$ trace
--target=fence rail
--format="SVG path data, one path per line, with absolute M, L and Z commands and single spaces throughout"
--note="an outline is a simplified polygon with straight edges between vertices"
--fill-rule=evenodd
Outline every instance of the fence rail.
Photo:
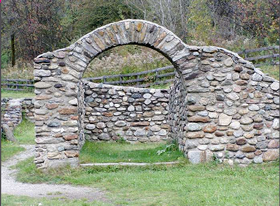
M 252 61 L 255 65 L 255 66 L 272 65 L 279 65 L 279 46 L 267 46 L 269 47 L 264 47 L 253 49 L 246 49 L 242 51 L 238 52 L 238 54 L 248 61 Z M 268 55 L 267 53 L 268 51 Z
M 153 85 L 161 85 L 173 82 L 175 75 L 174 66 L 166 66 L 166 67 L 145 71 L 135 73 L 114 75 L 86 78 L 85 79 L 92 82 L 99 83 L 115 85 L 133 85 L 137 87 L 149 87 Z M 271 46 L 267 47 L 263 47 L 254 49 L 248 49 L 238 52 L 237 53 L 245 59 L 253 62 L 255 66 L 272 65 L 279 65 L 279 46 Z M 18 79 L 1 79 L 1 88 L 5 90 L 21 91 L 34 89 L 34 80 Z
M 106 84 L 117 85 L 125 85 L 133 83 L 135 83 L 139 86 L 141 86 L 140 83 L 157 82 L 162 81 L 162 79 L 172 77 L 173 79 L 175 74 L 174 67 L 172 66 L 165 66 L 167 67 L 159 68 L 155 69 L 141 72 L 126 74 L 113 75 L 97 77 L 89 78 L 84 78 L 89 81 L 98 83 L 98 82 Z
M 34 86 L 34 80 L 18 79 L 1 79 L 1 89 L 15 91 L 20 91 L 33 90 Z

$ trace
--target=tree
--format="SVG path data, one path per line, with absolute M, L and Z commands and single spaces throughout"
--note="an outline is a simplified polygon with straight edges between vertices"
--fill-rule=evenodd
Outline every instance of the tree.
M 144 19 L 151 21 L 156 22 L 177 34 L 182 39 L 186 40 L 187 35 L 187 31 L 186 27 L 187 23 L 187 14 L 190 0 L 160 0 L 156 1 L 150 0 L 126 0 L 126 4 L 132 9 L 138 8 L 137 9 L 142 12 Z
M 125 4 L 123 0 L 81 0 L 73 4 L 72 8 L 78 8 L 79 13 L 75 13 L 76 16 L 74 25 L 75 27 L 74 36 L 80 36 L 89 32 L 97 28 L 106 24 L 125 19 L 132 18 L 139 18 L 141 14 L 136 8 L 132 10 Z
M 250 0 L 246 1 L 242 0 L 236 1 L 237 9 L 237 16 L 240 20 L 244 29 L 249 33 L 253 35 L 258 38 L 259 42 L 265 44 L 269 42 L 272 43 L 276 43 L 277 39 L 279 45 L 279 32 L 278 34 L 279 28 L 280 14 L 279 7 L 280 9 L 280 4 L 278 0 Z
M 16 50 L 16 54 L 24 59 L 28 60 L 32 59 L 40 53 L 53 50 L 58 47 L 62 37 L 61 35 L 60 16 L 61 9 L 64 1 L 50 0 L 12 0 L 8 1 L 4 1 L 3 3 L 2 20 L 3 24 L 2 31 L 2 38 L 6 40 L 8 36 L 14 36 Z

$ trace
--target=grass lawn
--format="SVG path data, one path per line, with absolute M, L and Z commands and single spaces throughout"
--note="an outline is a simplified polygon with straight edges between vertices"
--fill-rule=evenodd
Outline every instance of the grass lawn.
M 123 143 L 124 144 L 113 142 L 89 142 L 87 141 L 83 147 L 80 154 L 80 159 L 81 163 L 89 163 L 112 162 L 157 162 L 174 161 L 178 159 L 179 157 L 183 157 L 183 154 L 175 148 L 173 151 L 167 151 L 158 156 L 157 151 L 159 150 L 163 150 L 167 144 L 163 143 L 139 143 L 135 144 Z
M 241 205 L 253 206 L 260 205 L 279 205 L 279 162 L 269 163 L 261 165 L 253 165 L 243 168 L 236 166 L 232 167 L 224 165 L 217 165 L 213 163 L 194 165 L 186 163 L 171 167 L 161 166 L 135 167 L 125 167 L 117 166 L 104 168 L 102 167 L 93 167 L 72 169 L 68 167 L 61 170 L 50 170 L 44 173 L 36 169 L 32 158 L 18 164 L 17 167 L 20 171 L 17 176 L 20 181 L 33 183 L 44 182 L 60 184 L 67 183 L 75 185 L 80 185 L 96 187 L 103 189 L 107 191 L 107 197 L 116 205 L 184 205 L 193 206 L 202 205 L 213 206 L 220 205 L 224 206 Z
M 34 123 L 31 122 L 24 118 L 24 115 L 22 121 L 14 130 L 14 135 L 18 142 L 12 142 L 5 140 L 2 137 L 1 142 L 1 161 L 4 161 L 16 154 L 20 152 L 26 150 L 22 147 L 20 147 L 20 144 L 34 144 L 35 142 L 35 130 Z
M 23 117 L 22 121 L 14 130 L 14 135 L 16 139 L 17 139 L 20 144 L 35 144 L 35 127 L 34 123 L 31 122 L 24 117 L 24 114 Z
M 21 147 L 16 143 L 15 143 L 5 140 L 1 139 L 1 160 L 2 162 L 8 159 L 14 155 L 20 152 L 26 150 L 22 147 Z
M 14 98 L 12 99 L 21 98 L 30 98 L 35 97 L 35 93 L 30 91 L 31 92 L 25 91 L 13 91 L 1 90 L 1 98 Z
M 37 205 L 46 206 L 103 206 L 110 205 L 105 203 L 99 202 L 95 202 L 89 203 L 85 200 L 69 200 L 62 198 L 52 198 L 54 199 L 46 198 L 32 198 L 23 196 L 19 196 L 5 195 L 1 194 L 1 206 L 39 206 Z

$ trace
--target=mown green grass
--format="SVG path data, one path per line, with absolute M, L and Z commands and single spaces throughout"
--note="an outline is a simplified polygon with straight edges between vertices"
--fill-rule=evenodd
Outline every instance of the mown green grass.
M 279 162 L 260 165 L 251 165 L 245 168 L 235 166 L 233 167 L 211 163 L 195 165 L 191 164 L 183 164 L 171 167 L 161 166 L 137 167 L 95 167 L 71 169 L 70 167 L 54 170 L 50 170 L 44 173 L 36 169 L 32 158 L 18 164 L 17 167 L 20 171 L 17 176 L 18 180 L 33 183 L 44 182 L 61 184 L 64 183 L 96 187 L 103 189 L 107 191 L 107 197 L 116 205 L 186 205 L 190 206 L 205 205 L 209 206 L 224 205 L 222 206 L 243 205 L 252 206 L 275 205 L 279 205 Z
M 141 143 L 133 144 L 125 143 L 123 144 L 115 142 L 86 142 L 81 151 L 80 155 L 80 159 L 81 163 L 114 162 L 159 162 L 174 161 L 183 156 L 182 152 L 181 152 L 175 148 L 174 150 L 165 152 L 160 155 L 156 154 L 158 150 L 163 150 L 167 144 L 161 143 Z
M 6 195 L 2 194 L 1 197 L 1 206 L 39 206 L 37 205 L 46 206 L 104 206 L 109 205 L 111 204 L 104 203 L 99 201 L 89 202 L 85 200 L 70 200 L 63 198 L 34 198 L 22 196 L 18 196 Z
M 16 154 L 20 152 L 26 150 L 22 147 L 21 147 L 16 143 L 12 142 L 2 139 L 1 140 L 1 160 L 2 162 L 5 161 Z
M 12 99 L 21 98 L 31 98 L 35 96 L 35 93 L 30 91 L 31 92 L 25 91 L 13 91 L 1 90 L 1 98 L 14 98 Z
M 35 144 L 35 127 L 34 123 L 31 122 L 25 118 L 25 115 L 23 115 L 23 117 L 22 121 L 14 130 L 14 135 L 17 140 L 20 144 Z

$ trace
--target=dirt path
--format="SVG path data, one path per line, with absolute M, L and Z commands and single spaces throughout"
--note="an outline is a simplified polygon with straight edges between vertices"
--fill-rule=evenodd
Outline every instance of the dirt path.
M 23 183 L 16 181 L 15 175 L 17 171 L 14 169 L 10 169 L 11 166 L 16 165 L 20 161 L 24 160 L 33 156 L 34 154 L 34 145 L 20 145 L 27 150 L 19 154 L 14 156 L 8 160 L 2 163 L 1 178 L 1 186 L 2 194 L 6 194 L 20 196 L 26 196 L 38 198 L 41 197 L 48 197 L 46 198 L 55 197 L 62 197 L 70 199 L 86 199 L 89 201 L 93 201 L 95 200 L 108 202 L 105 197 L 105 193 L 96 188 L 84 187 L 73 186 L 69 185 L 41 184 L 35 184 Z

